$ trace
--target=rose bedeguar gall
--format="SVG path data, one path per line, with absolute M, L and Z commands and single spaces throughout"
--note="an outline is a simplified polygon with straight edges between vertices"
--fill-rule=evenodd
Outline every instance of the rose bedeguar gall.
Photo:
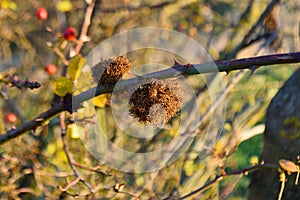
M 94 80 L 95 81 L 99 83 L 97 84 L 103 85 L 107 87 L 114 85 L 121 79 L 124 74 L 128 72 L 131 68 L 131 63 L 128 59 L 123 56 L 120 56 L 111 58 L 107 59 L 104 59 L 92 68 L 92 72 Z M 101 75 L 101 77 L 98 76 Z
M 183 100 L 184 92 L 182 88 L 182 83 L 176 78 L 170 78 L 168 79 L 148 79 L 142 80 L 142 85 L 138 86 L 138 88 L 130 88 L 135 91 L 131 92 L 127 91 L 127 96 L 129 92 L 131 95 L 128 102 L 129 114 L 134 118 L 138 120 L 141 124 L 145 124 L 150 123 L 154 125 L 163 124 L 168 124 L 171 118 L 175 116 L 181 108 Z M 129 72 L 132 66 L 131 62 L 127 58 L 123 56 L 119 56 L 111 58 L 107 59 L 104 59 L 92 68 L 92 72 L 94 80 L 99 84 L 105 87 L 110 87 L 115 85 L 125 74 Z
M 129 108 L 129 114 L 143 124 L 147 124 L 150 123 L 155 125 L 160 124 L 168 124 L 171 118 L 175 116 L 181 108 L 183 99 L 183 95 L 184 93 L 182 89 L 181 83 L 176 77 L 171 79 L 160 80 L 158 79 L 152 79 L 149 81 L 144 83 L 135 90 L 130 97 L 128 104 Z

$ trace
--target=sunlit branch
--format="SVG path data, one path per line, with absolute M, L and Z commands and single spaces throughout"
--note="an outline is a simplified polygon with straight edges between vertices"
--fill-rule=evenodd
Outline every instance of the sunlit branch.
M 277 54 L 255 57 L 233 60 L 199 64 L 183 64 L 175 63 L 174 65 L 167 69 L 147 74 L 142 77 L 147 78 L 169 78 L 174 77 L 179 75 L 188 76 L 198 74 L 218 72 L 224 72 L 228 73 L 235 70 L 248 69 L 253 71 L 262 66 L 276 65 L 283 64 L 300 63 L 300 52 L 291 53 Z M 113 89 L 113 85 L 109 88 L 108 89 L 101 85 L 90 89 L 77 95 L 72 98 L 64 98 L 64 101 L 56 104 L 48 110 L 40 115 L 34 119 L 23 124 L 19 127 L 15 129 L 8 131 L 6 134 L 0 135 L 0 144 L 2 144 L 16 137 L 17 137 L 30 130 L 35 129 L 45 123 L 45 122 L 59 113 L 63 111 L 70 111 L 71 107 L 75 112 L 77 108 L 79 108 L 81 103 L 94 97 L 98 95 L 111 92 Z M 127 89 L 130 85 L 140 83 L 140 77 L 132 78 L 133 79 L 124 80 L 119 84 L 121 89 Z

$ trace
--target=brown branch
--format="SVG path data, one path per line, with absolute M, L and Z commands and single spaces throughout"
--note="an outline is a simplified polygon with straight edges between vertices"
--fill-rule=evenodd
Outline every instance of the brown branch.
M 136 200 L 140 200 L 140 198 L 136 195 L 135 194 L 124 191 L 121 191 L 117 193 L 124 194 L 125 194 L 129 196 L 134 198 Z
M 31 193 L 33 195 L 37 194 L 36 193 L 36 191 L 34 189 L 30 188 L 18 188 L 20 189 L 16 189 L 14 192 L 15 195 L 17 196 L 21 194 L 22 193 Z
M 100 167 L 101 166 L 91 167 L 83 165 L 82 164 L 77 162 L 73 160 L 72 163 L 73 165 L 83 169 L 98 173 L 102 175 L 109 176 L 111 176 L 111 174 L 108 174 L 100 170 L 98 170 Z
M 60 59 L 61 60 L 63 64 L 67 66 L 69 63 L 69 62 L 66 58 L 62 51 L 56 46 L 52 48 L 54 49 L 53 50 Z
M 281 0 L 272 0 L 268 5 L 255 24 L 244 37 L 240 44 L 235 47 L 228 55 L 224 56 L 225 58 L 230 59 L 234 58 L 238 52 L 239 51 L 244 48 L 248 46 L 252 42 L 257 39 L 255 39 L 253 38 L 256 33 L 257 35 L 258 28 L 263 24 L 265 19 L 268 15 L 274 8 L 275 6 L 279 4 Z M 259 37 L 261 36 L 256 36 Z
M 228 177 L 236 175 L 247 175 L 249 172 L 266 168 L 271 169 L 278 169 L 280 168 L 279 165 L 275 164 L 259 164 L 254 166 L 240 170 L 226 173 L 218 175 L 211 181 L 207 182 L 206 184 L 199 188 L 191 192 L 190 193 L 178 198 L 178 200 L 181 200 L 186 199 L 198 193 L 200 193 L 208 189 L 214 185 L 215 184 L 223 180 Z M 164 199 L 168 199 L 170 197 L 168 197 Z
M 48 120 L 62 111 L 65 110 L 63 103 L 58 103 L 45 112 L 41 114 L 37 117 L 32 120 L 27 122 L 23 124 L 17 128 L 9 131 L 5 134 L 4 135 L 0 135 L 0 144 L 2 144 L 10 140 L 19 136 L 28 131 L 33 130 L 45 123 Z
M 136 195 L 132 193 L 125 191 L 123 191 L 123 189 L 125 186 L 125 184 L 123 183 L 119 184 L 118 182 L 117 184 L 112 187 L 112 188 L 114 191 L 115 192 L 121 194 L 125 194 L 129 196 L 133 197 L 137 200 L 141 199 Z
M 224 72 L 228 73 L 235 70 L 248 69 L 253 71 L 262 66 L 274 65 L 279 64 L 283 64 L 300 63 L 300 52 L 293 52 L 295 53 L 290 53 L 269 55 L 256 57 L 246 58 L 234 60 L 215 62 L 206 63 L 202 64 L 186 64 L 182 65 L 176 62 L 173 66 L 167 69 L 147 74 L 140 77 L 134 78 L 127 80 L 122 80 L 119 85 L 119 90 L 125 90 L 131 86 L 140 82 L 142 77 L 146 79 L 154 78 L 158 78 L 160 79 L 165 78 L 169 78 L 181 75 L 188 76 L 197 74 L 201 74 L 217 72 Z M 115 88 L 112 86 L 109 88 L 105 88 L 101 85 L 90 89 L 78 95 L 73 98 L 73 104 L 75 109 L 77 109 L 75 105 L 79 106 L 81 102 L 88 100 L 94 97 L 105 93 L 110 92 Z M 1 139 L 0 142 L 1 145 Z
M 197 74 L 209 73 L 216 72 L 229 72 L 234 70 L 247 69 L 254 70 L 261 66 L 266 66 L 270 65 L 283 64 L 300 63 L 300 52 L 295 52 L 293 53 L 276 54 L 256 57 L 225 61 L 217 62 L 213 63 L 195 64 L 192 65 L 190 64 L 183 65 L 176 63 L 170 68 L 152 73 L 144 75 L 143 77 L 148 78 L 168 78 L 180 75 L 181 74 L 187 76 Z M 71 107 L 75 112 L 77 108 L 79 108 L 81 103 L 92 98 L 101 94 L 108 93 L 113 90 L 113 85 L 109 89 L 101 85 L 90 89 L 69 99 L 62 102 L 56 104 L 47 111 L 39 115 L 39 116 L 15 129 L 9 131 L 5 134 L 0 136 L 0 145 L 16 137 L 21 135 L 27 131 L 34 129 L 40 126 L 52 117 L 59 113 L 63 111 L 69 110 Z M 119 88 L 124 90 L 132 85 L 140 82 L 140 77 L 130 79 L 126 80 L 123 80 Z
M 87 35 L 88 29 L 91 23 L 92 14 L 93 12 L 96 0 L 92 0 L 90 4 L 88 6 L 85 13 L 85 18 L 82 27 L 81 33 L 77 42 L 77 44 L 74 51 L 74 55 L 77 55 L 80 51 L 85 41 L 87 41 L 88 37 Z
M 66 131 L 65 116 L 65 112 L 63 112 L 60 114 L 60 118 L 61 136 L 63 144 L 63 148 L 67 158 L 69 165 L 71 168 L 76 178 L 74 181 L 76 181 L 76 184 L 79 180 L 81 182 L 89 189 L 90 193 L 93 193 L 94 191 L 91 185 L 84 180 L 79 173 L 73 164 L 73 159 L 72 159 L 70 154 L 68 150 L 68 145 L 66 137 Z
M 78 183 L 80 180 L 80 179 L 78 176 L 77 178 L 67 184 L 64 188 L 60 186 L 57 187 L 60 191 L 65 192 L 74 185 Z

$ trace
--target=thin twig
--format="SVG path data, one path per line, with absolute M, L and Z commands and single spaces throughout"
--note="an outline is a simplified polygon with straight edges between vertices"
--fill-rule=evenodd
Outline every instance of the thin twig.
M 62 112 L 60 115 L 60 119 L 61 135 L 63 144 L 63 148 L 67 158 L 69 165 L 71 168 L 74 174 L 77 178 L 76 180 L 80 181 L 81 182 L 88 188 L 91 193 L 95 192 L 94 191 L 91 185 L 84 180 L 79 173 L 76 168 L 73 164 L 73 161 L 68 150 L 68 145 L 66 137 L 66 131 L 65 116 L 65 112 Z
M 198 124 L 202 124 L 211 114 L 219 105 L 231 90 L 238 82 L 240 79 L 244 77 L 246 71 L 244 70 L 242 70 L 238 72 L 231 83 L 229 85 L 228 84 L 224 90 L 217 98 L 213 103 L 201 117 Z
M 78 167 L 84 169 L 94 172 L 98 173 L 102 175 L 108 176 L 112 176 L 111 175 L 104 172 L 100 170 L 98 170 L 100 167 L 101 166 L 91 167 L 83 165 L 82 164 L 75 161 L 72 161 L 72 163 L 73 165 Z
M 58 189 L 64 192 L 66 191 L 74 185 L 78 183 L 80 180 L 80 179 L 78 176 L 77 178 L 70 182 L 64 187 L 58 186 Z
M 124 191 L 121 191 L 117 193 L 124 194 L 125 194 L 131 197 L 134 197 L 135 199 L 136 200 L 140 200 L 140 198 L 136 195 L 135 194 Z
M 33 195 L 37 194 L 36 193 L 36 191 L 34 189 L 30 188 L 18 188 L 20 189 L 16 189 L 14 192 L 16 196 L 17 196 L 22 193 L 31 193 Z
M 67 66 L 69 63 L 69 62 L 66 58 L 65 56 L 57 46 L 53 47 L 53 49 L 54 53 L 55 52 L 62 62 L 63 64 Z
M 77 42 L 77 44 L 74 50 L 74 55 L 77 55 L 80 51 L 85 41 L 87 41 L 88 37 L 87 35 L 89 26 L 90 26 L 91 22 L 91 20 L 95 4 L 96 0 L 92 0 L 90 4 L 88 6 L 85 13 L 85 18 L 82 26 L 81 33 Z M 71 55 L 70 55 L 71 57 L 73 56 Z
M 262 14 L 258 20 L 256 24 L 255 23 L 246 35 L 245 36 L 243 41 L 238 45 L 237 45 L 235 49 L 230 56 L 227 57 L 231 58 L 234 57 L 241 49 L 252 44 L 252 42 L 256 41 L 265 37 L 267 37 L 265 35 L 261 36 L 257 36 L 254 40 L 252 39 L 253 35 L 257 30 L 258 28 L 263 22 L 266 17 L 272 10 L 277 3 L 280 3 L 276 0 L 270 3 Z M 246 73 L 245 69 L 237 73 L 237 74 L 231 82 L 217 98 L 217 100 L 211 105 L 200 119 L 198 124 L 202 124 L 219 105 L 225 97 L 238 82 L 239 80 L 243 78 Z M 246 10 L 242 15 L 241 19 L 242 19 L 248 15 L 252 8 L 252 5 L 254 1 L 250 0 L 249 5 Z M 253 73 L 257 68 L 254 64 L 251 72 Z M 254 55 L 257 56 L 257 54 Z
M 211 181 L 210 181 L 201 187 L 191 192 L 190 193 L 178 198 L 178 200 L 180 200 L 185 199 L 194 195 L 198 193 L 200 193 L 208 189 L 214 185 L 215 184 L 223 180 L 228 177 L 236 175 L 245 175 L 250 172 L 252 171 L 259 170 L 264 168 L 273 169 L 279 169 L 279 165 L 273 164 L 259 164 L 254 166 L 240 170 L 227 173 L 221 174 L 217 176 Z
M 255 24 L 244 37 L 240 44 L 235 47 L 229 54 L 230 55 L 226 55 L 225 58 L 230 59 L 234 58 L 238 52 L 239 51 L 249 45 L 250 42 L 254 39 L 253 37 L 256 33 L 257 35 L 258 28 L 263 24 L 265 19 L 275 6 L 279 4 L 281 0 L 272 0 L 268 5 Z
M 125 194 L 129 196 L 133 197 L 137 200 L 139 200 L 139 197 L 136 195 L 132 193 L 125 191 L 123 191 L 123 189 L 125 186 L 125 184 L 123 183 L 120 184 L 118 183 L 116 184 L 111 188 L 115 191 L 114 192 L 121 194 L 119 193 Z

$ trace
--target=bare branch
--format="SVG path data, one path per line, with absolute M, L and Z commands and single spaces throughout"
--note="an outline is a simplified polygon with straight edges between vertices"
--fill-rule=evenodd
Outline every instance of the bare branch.
M 249 172 L 266 168 L 271 169 L 278 169 L 280 168 L 279 165 L 275 164 L 259 164 L 254 166 L 240 170 L 227 173 L 221 174 L 217 176 L 211 181 L 210 181 L 203 186 L 191 192 L 190 193 L 178 198 L 178 200 L 182 200 L 192 196 L 198 193 L 200 193 L 208 189 L 214 185 L 215 184 L 223 180 L 228 177 L 236 175 L 247 175 Z M 166 199 L 170 198 L 168 197 L 169 198 L 164 198 Z
M 28 131 L 35 129 L 40 126 L 52 117 L 56 115 L 62 111 L 65 110 L 64 105 L 63 103 L 59 103 L 52 107 L 48 110 L 32 120 L 27 122 L 23 124 L 17 128 L 9 131 L 5 134 L 4 135 L 0 135 L 0 144 L 2 144 L 10 140 L 19 136 Z
M 85 17 L 84 22 L 82 26 L 81 35 L 80 33 L 79 39 L 74 51 L 74 55 L 77 55 L 80 51 L 84 43 L 84 42 L 88 40 L 88 36 L 87 35 L 88 29 L 91 23 L 92 14 L 93 12 L 96 0 L 92 0 L 90 4 L 88 6 L 85 13 Z
M 228 73 L 235 70 L 247 69 L 254 70 L 262 66 L 281 64 L 300 63 L 300 52 L 293 52 L 295 53 L 276 54 L 256 57 L 246 58 L 234 60 L 215 62 L 200 64 L 186 64 L 182 65 L 178 63 L 176 63 L 170 68 L 163 70 L 144 75 L 142 76 L 145 78 L 169 78 L 181 75 L 187 76 L 191 75 L 218 72 L 224 72 Z M 93 88 L 78 95 L 73 98 L 73 105 L 76 107 L 75 105 L 79 106 L 81 102 L 88 100 L 98 95 L 106 93 L 112 91 L 114 87 L 106 88 L 101 85 L 97 85 L 99 86 Z M 124 80 L 119 84 L 119 90 L 124 90 L 134 84 L 139 83 L 140 77 Z M 1 145 L 1 139 L 0 142 Z
M 73 160 L 72 163 L 73 165 L 78 167 L 84 169 L 94 172 L 98 173 L 102 175 L 109 176 L 111 176 L 111 174 L 108 174 L 100 170 L 99 171 L 100 166 L 92 167 L 86 166 L 79 163 Z
M 226 55 L 225 58 L 230 58 L 228 59 L 234 58 L 239 51 L 247 46 L 255 40 L 257 40 L 252 37 L 256 34 L 257 34 L 258 29 L 263 23 L 265 19 L 268 15 L 274 8 L 275 6 L 279 4 L 281 0 L 272 0 L 268 5 L 257 21 L 255 25 L 253 26 L 252 27 L 247 34 L 248 35 L 245 35 L 243 39 L 240 43 L 240 44 L 235 47 L 229 54 L 230 55 Z M 259 37 L 261 36 L 256 36 Z
M 66 137 L 66 131 L 65 116 L 65 112 L 63 112 L 60 114 L 60 118 L 61 136 L 63 144 L 63 148 L 67 158 L 69 164 L 75 176 L 76 177 L 78 177 L 73 181 L 76 181 L 76 184 L 79 180 L 81 182 L 89 189 L 90 193 L 93 193 L 94 191 L 91 185 L 84 180 L 79 173 L 73 164 L 73 159 L 72 159 L 70 154 L 68 150 L 68 145 Z
M 300 63 L 300 52 L 277 54 L 255 57 L 241 59 L 200 64 L 185 64 L 183 65 L 176 63 L 170 68 L 163 70 L 144 75 L 143 77 L 148 78 L 168 78 L 180 75 L 181 74 L 185 76 L 207 73 L 218 72 L 229 72 L 234 70 L 247 69 L 254 70 L 261 66 L 266 66 L 270 65 L 283 64 Z M 44 123 L 52 117 L 59 113 L 63 111 L 70 111 L 71 107 L 75 112 L 77 108 L 79 108 L 81 103 L 92 98 L 101 94 L 108 93 L 113 90 L 113 86 L 106 88 L 102 85 L 98 85 L 98 86 L 90 89 L 72 98 L 65 98 L 65 101 L 56 104 L 47 111 L 39 115 L 39 116 L 15 129 L 9 131 L 5 134 L 0 136 L 0 144 L 3 144 L 11 139 L 21 135 L 27 131 L 34 129 Z M 128 88 L 130 85 L 139 83 L 140 78 L 131 78 L 133 79 L 123 80 L 119 88 L 124 89 Z

